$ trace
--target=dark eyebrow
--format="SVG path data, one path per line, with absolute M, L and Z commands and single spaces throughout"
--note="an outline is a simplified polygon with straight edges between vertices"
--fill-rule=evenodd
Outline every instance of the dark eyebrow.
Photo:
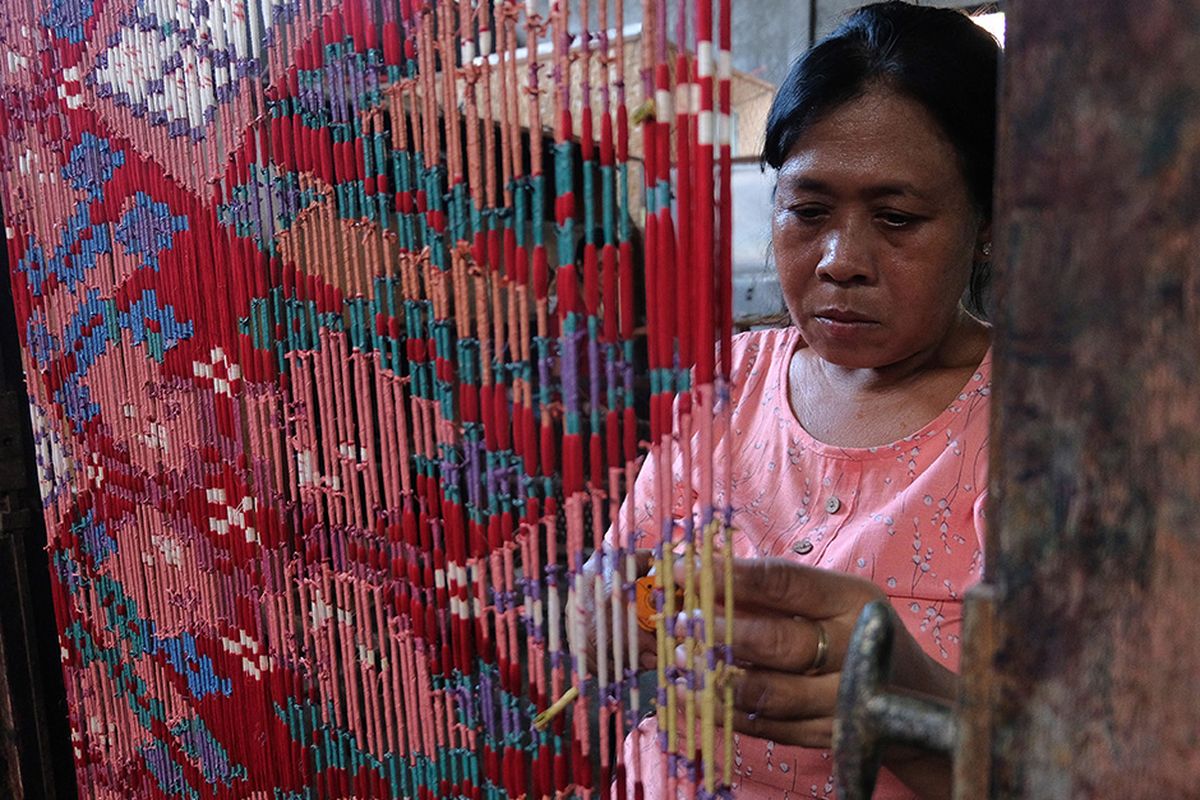
M 906 182 L 899 182 L 890 184 L 883 184 L 871 187 L 862 193 L 866 199 L 875 200 L 895 196 L 905 196 L 920 199 L 927 199 L 925 194 L 918 190 L 916 186 Z
M 911 183 L 900 181 L 882 184 L 869 187 L 861 193 L 865 200 L 876 200 L 889 197 L 902 196 L 911 197 L 922 200 L 928 200 L 927 196 Z M 793 191 L 806 191 L 821 194 L 831 195 L 835 193 L 829 184 L 818 179 L 805 177 L 786 178 L 778 183 Z
M 816 179 L 803 177 L 786 177 L 777 183 L 783 187 L 793 191 L 807 191 L 822 194 L 832 194 L 833 192 L 827 183 Z

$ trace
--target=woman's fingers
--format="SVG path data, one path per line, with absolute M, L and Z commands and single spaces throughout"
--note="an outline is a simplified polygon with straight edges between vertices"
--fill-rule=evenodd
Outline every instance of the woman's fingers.
M 733 626 L 733 654 L 736 661 L 760 668 L 797 674 L 837 672 L 844 658 L 849 632 L 864 604 L 882 595 L 880 590 L 868 581 L 843 574 L 797 564 L 785 559 L 735 559 L 730 564 L 733 574 L 735 620 Z M 718 612 L 714 620 L 716 642 L 724 641 L 724 616 L 719 610 L 723 595 L 724 581 L 716 581 Z M 676 562 L 676 579 L 682 578 L 683 566 Z M 724 566 L 718 559 L 714 567 L 719 574 Z M 653 662 L 648 658 L 642 661 L 647 667 Z
M 882 593 L 868 581 L 832 571 L 798 564 L 782 558 L 747 560 L 735 559 L 732 565 L 735 609 L 740 606 L 771 610 L 779 614 L 803 616 L 814 619 L 828 619 L 859 610 L 868 601 Z M 723 584 L 717 581 L 718 595 L 722 594 Z
M 739 674 L 734 682 L 733 703 L 735 710 L 767 719 L 778 720 L 816 719 L 834 716 L 839 675 L 802 676 L 792 673 L 769 670 L 749 669 Z
M 815 620 L 802 617 L 788 617 L 771 614 L 754 615 L 739 613 L 735 611 L 732 642 L 734 661 L 752 664 L 758 667 L 799 674 L 812 672 L 838 672 L 843 659 L 846 643 L 841 624 L 835 620 Z M 716 641 L 723 641 L 725 624 L 722 618 L 716 621 Z
M 597 615 L 603 615 L 610 647 L 613 640 L 616 625 L 626 631 L 627 617 L 623 611 L 614 608 L 613 597 L 621 596 L 627 575 L 625 557 L 614 559 L 615 551 L 607 549 L 594 551 L 581 568 L 585 575 L 583 591 L 570 593 L 567 608 L 568 619 L 580 618 L 585 641 L 579 644 L 585 648 L 590 669 L 596 670 L 598 658 L 612 659 L 612 653 L 597 653 Z M 635 645 L 638 649 L 638 665 L 644 669 L 653 668 L 656 662 L 654 634 L 639 630 Z M 624 552 L 633 559 L 636 576 L 643 576 L 653 564 L 653 550 L 637 549 Z M 597 607 L 594 583 L 597 576 L 603 581 L 602 603 Z
M 638 633 L 637 640 L 639 652 L 638 662 L 640 667 L 647 670 L 655 667 L 657 663 L 657 642 L 655 633 L 646 631 L 639 628 Z
M 735 709 L 733 717 L 733 726 L 736 731 L 755 737 L 765 739 L 779 743 L 814 748 L 830 748 L 832 743 L 833 716 L 819 718 L 792 720 L 777 720 Z
M 732 714 L 732 726 L 735 731 L 779 743 L 807 747 L 829 749 L 832 745 L 833 713 L 821 716 L 798 717 L 786 719 L 769 717 L 762 713 L 750 712 L 734 707 Z M 687 731 L 687 725 L 684 704 L 680 701 L 677 713 L 679 731 Z M 715 719 L 718 725 L 724 724 L 725 716 L 723 705 L 718 700 L 715 704 Z M 702 718 L 702 710 L 697 707 L 696 716 L 697 732 Z
M 648 573 L 654 562 L 654 550 L 644 548 L 640 548 L 633 551 L 635 559 L 637 572 L 638 576 L 642 576 Z
M 782 615 L 807 617 L 814 619 L 828 619 L 851 613 L 855 615 L 868 601 L 883 598 L 882 591 L 870 581 L 835 571 L 799 564 L 784 558 L 765 558 L 761 559 L 734 559 L 731 563 L 734 607 L 768 610 Z M 717 604 L 724 599 L 724 580 L 719 578 L 714 583 Z M 686 567 L 680 559 L 675 565 L 675 579 L 682 582 Z M 722 559 L 714 558 L 715 576 L 723 575 L 724 565 Z

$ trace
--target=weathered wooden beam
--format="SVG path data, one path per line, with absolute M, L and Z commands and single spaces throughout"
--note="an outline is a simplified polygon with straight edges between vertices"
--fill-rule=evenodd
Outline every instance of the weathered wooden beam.
M 998 264 L 991 520 L 987 573 L 997 592 L 994 668 L 996 681 L 989 792 L 991 798 L 1087 798 L 1196 797 L 1200 779 L 1200 0 L 1010 0 L 1000 133 L 997 245 Z

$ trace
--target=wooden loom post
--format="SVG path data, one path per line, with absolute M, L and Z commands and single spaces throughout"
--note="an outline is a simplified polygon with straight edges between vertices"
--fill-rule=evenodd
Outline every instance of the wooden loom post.
M 987 576 L 996 603 L 977 602 L 976 632 L 963 657 L 976 656 L 980 673 L 969 675 L 957 796 L 1003 798 L 1073 797 L 1122 798 L 1191 796 L 1200 782 L 1200 752 L 1194 742 L 1200 719 L 1200 615 L 1195 602 L 1200 573 L 1200 268 L 1195 255 L 1200 242 L 1200 70 L 1200 1 L 1129 3 L 1116 0 L 1074 0 L 1053 5 L 1013 0 L 1009 12 L 998 161 L 995 399 Z

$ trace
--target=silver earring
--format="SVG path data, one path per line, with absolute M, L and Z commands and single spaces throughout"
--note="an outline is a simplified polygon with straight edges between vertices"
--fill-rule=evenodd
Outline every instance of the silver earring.
M 982 245 L 982 252 L 985 257 L 990 257 L 991 253 L 991 242 L 987 242 Z

